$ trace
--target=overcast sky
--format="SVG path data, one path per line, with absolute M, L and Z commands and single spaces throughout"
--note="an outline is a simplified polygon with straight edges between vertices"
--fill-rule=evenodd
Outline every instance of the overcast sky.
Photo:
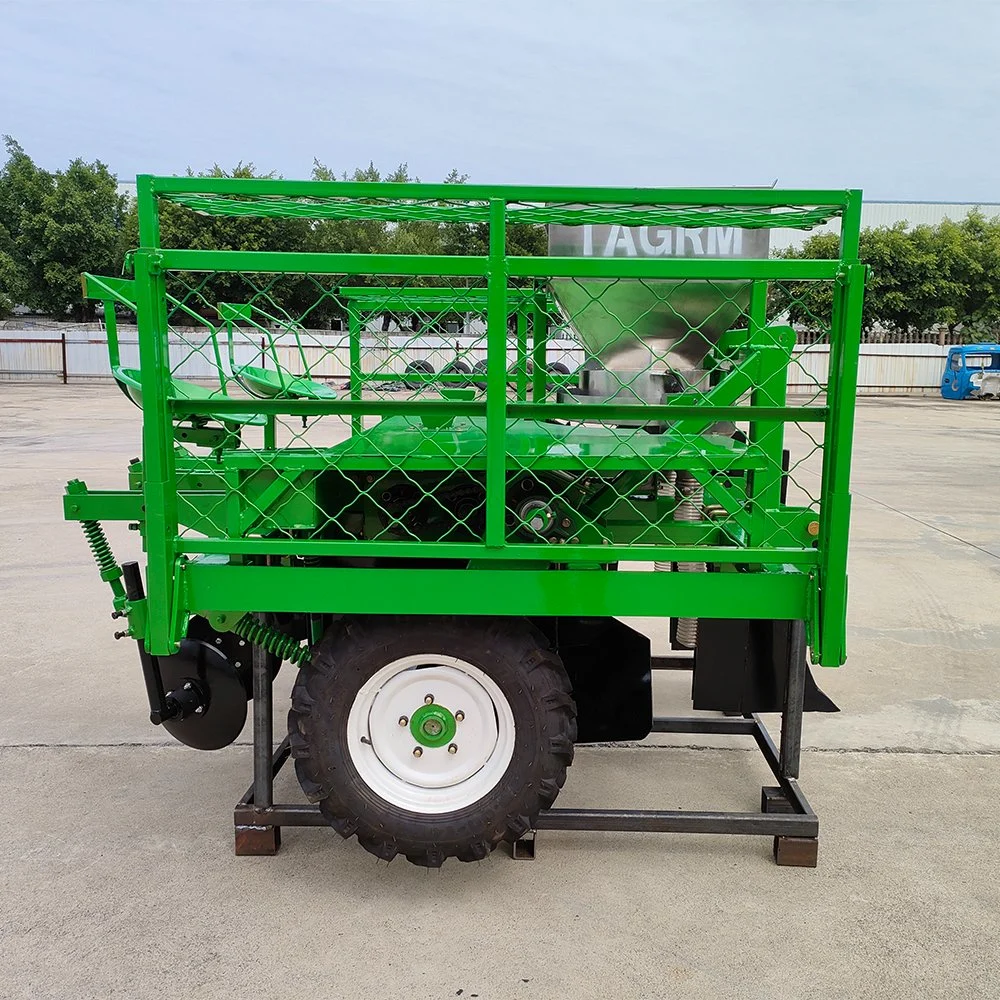
M 385 170 L 404 160 L 422 180 L 439 180 L 454 166 L 479 182 L 599 183 L 643 186 L 757 184 L 863 187 L 869 199 L 1000 201 L 1000 2 L 848 0 L 524 0 L 342 0 L 72 0 L 0 0 L 0 132 L 11 133 L 40 164 L 54 170 L 74 156 L 104 160 L 121 179 L 250 161 L 288 177 L 308 177 L 315 156 L 339 171 L 372 161 Z

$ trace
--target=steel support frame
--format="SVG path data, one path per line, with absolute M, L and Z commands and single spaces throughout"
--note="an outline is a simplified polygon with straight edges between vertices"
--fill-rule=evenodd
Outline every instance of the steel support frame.
M 702 735 L 752 736 L 777 785 L 762 788 L 761 812 L 567 808 L 553 808 L 540 813 L 535 828 L 511 847 L 514 858 L 533 858 L 535 833 L 542 830 L 640 832 L 753 835 L 772 837 L 775 862 L 782 866 L 813 867 L 817 865 L 819 822 L 798 783 L 806 667 L 803 623 L 795 622 L 792 631 L 779 749 L 760 717 L 752 713 L 738 718 L 656 717 L 651 732 Z M 265 657 L 254 658 L 253 782 L 234 809 L 236 855 L 272 855 L 279 849 L 281 826 L 327 826 L 318 806 L 306 803 L 273 803 L 273 781 L 291 755 L 287 737 L 274 749 L 272 723 L 272 684 Z

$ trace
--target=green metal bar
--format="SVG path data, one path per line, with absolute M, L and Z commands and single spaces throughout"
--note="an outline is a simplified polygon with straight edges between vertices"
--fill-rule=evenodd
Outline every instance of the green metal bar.
M 439 306 L 455 308 L 457 312 L 465 308 L 485 311 L 488 303 L 487 289 L 481 286 L 457 287 L 393 287 L 343 286 L 338 289 L 338 297 L 358 304 L 359 308 L 376 312 L 389 308 L 417 306 L 422 310 Z M 536 292 L 530 288 L 520 288 L 516 286 L 508 289 L 508 302 L 519 304 L 530 301 Z
M 547 357 L 548 323 L 549 316 L 544 293 L 537 289 L 533 299 L 531 316 L 533 373 L 532 378 L 532 401 L 537 404 L 544 403 L 547 395 L 547 382 L 545 368 Z
M 482 277 L 486 274 L 487 259 L 482 257 L 431 255 L 356 254 L 292 252 L 163 249 L 161 255 L 164 269 L 191 272 L 221 272 L 388 275 L 468 277 Z
M 184 250 L 165 249 L 161 252 L 165 269 L 191 272 L 208 271 L 219 272 L 343 274 L 484 277 L 488 266 L 487 258 L 464 256 L 364 254 L 334 254 L 250 251 Z M 841 262 L 825 260 L 768 260 L 681 258 L 625 258 L 511 257 L 507 262 L 508 276 L 523 278 L 569 277 L 732 280 L 831 280 L 838 272 Z
M 509 403 L 508 410 L 511 417 L 534 419 L 633 421 L 640 417 L 651 423 L 666 419 L 703 418 L 709 422 L 724 421 L 767 420 L 805 422 L 823 422 L 826 418 L 827 408 L 818 406 L 742 406 L 683 404 L 645 404 L 575 403 L 559 404 Z
M 524 312 L 519 310 L 516 314 L 516 335 L 515 390 L 516 398 L 519 402 L 526 400 L 528 379 L 527 366 L 528 359 L 527 330 L 528 317 Z
M 104 320 L 109 360 L 112 371 L 120 367 L 121 363 L 120 356 L 120 348 L 117 330 L 117 320 L 113 300 L 104 300 Z
M 488 547 L 495 548 L 503 545 L 505 534 L 506 497 L 506 458 L 505 449 L 507 394 L 506 350 L 507 344 L 507 292 L 505 204 L 502 199 L 491 199 L 490 204 L 487 336 L 486 441 L 486 513 L 485 542 Z
M 106 301 L 113 300 L 133 310 L 135 309 L 136 295 L 136 288 L 134 279 L 115 277 L 99 276 L 84 272 L 81 276 L 84 298 Z
M 273 567 L 214 565 L 196 561 L 184 566 L 183 579 L 189 609 L 229 612 L 262 606 L 276 612 L 404 614 L 662 616 L 666 607 L 678 616 L 717 617 L 722 609 L 732 618 L 802 618 L 807 614 L 808 578 L 797 572 L 745 574 L 614 573 L 595 571 L 561 571 L 502 569 L 433 570 Z
M 353 305 L 348 307 L 349 355 L 349 390 L 352 403 L 357 403 L 361 402 L 364 379 L 361 364 L 361 341 L 363 326 L 356 310 Z M 363 429 L 363 415 L 359 413 L 353 413 L 351 419 L 352 436 L 361 433 Z
M 842 280 L 838 282 L 834 299 L 830 364 L 831 368 L 829 392 L 833 401 L 824 439 L 825 461 L 820 521 L 820 547 L 823 554 L 819 582 L 820 587 L 818 661 L 825 666 L 838 666 L 846 660 L 847 563 L 851 504 L 850 480 L 864 288 L 866 271 L 865 265 L 854 263 L 846 266 Z
M 423 199 L 456 202 L 501 200 L 523 202 L 561 202 L 597 204 L 671 205 L 686 203 L 691 205 L 762 206 L 846 206 L 852 191 L 842 189 L 698 188 L 640 188 L 491 185 L 464 184 L 460 186 L 445 184 L 322 181 L 164 176 L 149 177 L 156 194 L 186 193 L 300 197 Z
M 862 202 L 862 192 L 858 190 L 847 191 L 848 198 L 844 210 L 841 225 L 841 258 L 848 262 L 854 262 L 858 260 L 861 224 Z
M 167 654 L 174 650 L 173 620 L 174 560 L 172 540 L 176 535 L 178 526 L 172 426 L 166 393 L 166 383 L 170 369 L 164 279 L 163 272 L 154 266 L 151 251 L 139 250 L 135 256 L 137 292 L 137 316 L 143 407 L 143 498 L 145 509 L 147 562 L 146 587 L 149 610 L 146 641 L 148 651 L 154 655 Z M 140 199 L 140 214 L 149 207 Z M 139 199 L 149 197 L 140 188 Z
M 751 406 L 758 410 L 758 414 L 750 419 L 748 441 L 761 450 L 767 461 L 767 468 L 754 473 L 748 480 L 747 500 L 753 505 L 748 543 L 754 545 L 771 527 L 771 512 L 780 506 L 784 428 L 782 423 L 760 418 L 759 411 L 767 409 L 782 409 L 786 407 L 787 393 L 788 365 L 794 337 L 784 345 L 772 344 L 761 347 L 760 342 L 767 334 L 767 304 L 768 286 L 766 282 L 753 282 L 749 307 L 749 321 L 751 333 L 751 343 L 755 344 L 761 359 L 757 383 L 751 394 Z
M 427 559 L 430 554 L 435 558 L 454 560 L 493 559 L 569 563 L 605 564 L 611 562 L 640 562 L 665 557 L 675 561 L 732 564 L 751 563 L 812 566 L 818 562 L 818 551 L 812 548 L 754 548 L 715 546 L 676 546 L 631 544 L 627 546 L 570 544 L 556 546 L 540 544 L 508 544 L 498 549 L 470 543 L 345 540 L 293 539 L 218 539 L 186 537 L 177 540 L 175 551 L 179 553 L 270 555 L 368 556 L 378 558 L 404 558 Z
M 835 277 L 841 265 L 839 260 L 808 259 L 800 260 L 707 259 L 702 257 L 613 258 L 577 257 L 525 257 L 510 257 L 507 268 L 511 277 L 540 279 L 554 277 L 579 278 L 640 278 L 726 280 L 829 280 Z
M 664 420 L 696 419 L 705 424 L 720 421 L 766 420 L 816 423 L 826 421 L 829 412 L 826 406 L 789 406 L 767 407 L 720 405 L 677 404 L 543 403 L 511 401 L 507 403 L 507 416 L 534 419 L 631 421 L 640 418 L 653 422 Z M 296 416 L 312 416 L 361 413 L 380 416 L 452 414 L 458 416 L 481 416 L 487 413 L 487 404 L 481 401 L 425 400 L 394 401 L 390 400 L 299 400 L 274 398 L 252 400 L 252 410 L 257 413 Z M 170 401 L 171 410 L 178 416 L 196 414 L 224 416 L 231 413 L 243 413 L 249 408 L 246 400 L 217 398 L 198 400 L 177 398 Z M 459 380 L 468 376 L 455 376 Z
M 102 520 L 135 521 L 143 519 L 143 495 L 137 491 L 89 491 L 78 494 L 67 494 L 63 496 L 64 516 L 67 520 Z
M 337 399 L 319 400 L 274 398 L 267 399 L 231 399 L 215 398 L 196 400 L 180 398 L 172 399 L 170 403 L 172 411 L 178 416 L 197 414 L 224 416 L 233 413 L 244 413 L 250 410 L 259 414 L 275 414 L 293 416 L 317 416 L 339 414 L 364 414 L 385 416 L 398 415 L 422 415 L 449 414 L 465 416 L 481 416 L 487 414 L 486 403 L 481 401 L 428 400 Z
M 706 423 L 724 420 L 770 420 L 800 422 L 825 422 L 829 411 L 826 407 L 816 406 L 765 407 L 687 404 L 637 405 L 598 403 L 551 404 L 513 401 L 507 404 L 508 416 L 528 419 L 593 420 L 621 421 L 641 418 L 650 421 L 696 418 Z M 296 416 L 317 416 L 329 414 L 363 414 L 384 416 L 452 414 L 458 416 L 481 416 L 486 414 L 486 405 L 483 401 L 419 400 L 404 401 L 370 400 L 300 400 L 274 398 L 254 400 L 252 408 L 257 413 Z M 245 412 L 249 408 L 246 400 L 216 398 L 201 400 L 171 399 L 171 409 L 178 416 L 197 414 L 224 416 L 228 414 Z
M 137 208 L 140 248 L 157 248 L 160 244 L 160 232 L 156 186 L 158 179 L 150 175 L 138 175 L 137 180 Z

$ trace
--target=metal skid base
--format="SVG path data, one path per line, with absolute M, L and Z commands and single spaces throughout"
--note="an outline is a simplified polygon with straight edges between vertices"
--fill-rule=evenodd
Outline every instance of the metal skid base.
M 780 751 L 756 714 L 733 718 L 659 717 L 653 720 L 653 733 L 752 736 L 777 783 L 761 790 L 761 812 L 553 808 L 540 813 L 534 830 L 512 845 L 513 858 L 533 858 L 535 831 L 552 830 L 758 835 L 773 837 L 775 862 L 782 866 L 815 867 L 817 863 L 819 822 L 798 784 L 805 663 L 804 657 L 791 656 L 783 712 Z M 317 806 L 306 803 L 274 804 L 273 781 L 290 756 L 289 740 L 285 738 L 273 753 L 271 676 L 265 660 L 254 656 L 254 782 L 234 808 L 235 852 L 240 856 L 274 855 L 280 847 L 281 826 L 327 826 Z

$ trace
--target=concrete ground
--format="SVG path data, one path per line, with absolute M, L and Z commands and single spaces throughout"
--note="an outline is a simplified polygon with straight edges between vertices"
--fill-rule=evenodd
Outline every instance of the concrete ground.
M 858 414 L 849 665 L 816 674 L 843 713 L 806 718 L 803 785 L 822 820 L 820 867 L 814 870 L 776 868 L 765 838 L 544 833 L 535 863 L 514 863 L 500 851 L 478 865 L 447 864 L 440 872 L 381 862 L 326 829 L 285 829 L 283 850 L 274 859 L 233 857 L 231 808 L 248 783 L 250 760 L 246 744 L 208 755 L 170 744 L 148 724 L 134 646 L 112 641 L 107 588 L 99 582 L 77 525 L 62 523 L 60 498 L 65 480 L 80 475 L 94 488 L 122 488 L 126 459 L 139 452 L 137 413 L 111 386 L 0 385 L 0 799 L 0 996 L 15 998 L 164 997 L 483 998 L 879 998 L 994 997 L 1000 995 L 1000 867 L 996 827 L 1000 814 L 1000 539 L 996 526 L 1000 405 L 893 399 L 863 400 Z M 559 804 L 754 808 L 767 773 L 749 747 L 581 749 Z M 688 676 L 657 675 L 658 710 L 684 711 Z M 136 537 L 115 526 L 111 537 L 120 559 L 136 552 Z M 291 672 L 285 670 L 276 713 L 279 728 Z M 288 772 L 278 779 L 283 798 L 297 795 Z

